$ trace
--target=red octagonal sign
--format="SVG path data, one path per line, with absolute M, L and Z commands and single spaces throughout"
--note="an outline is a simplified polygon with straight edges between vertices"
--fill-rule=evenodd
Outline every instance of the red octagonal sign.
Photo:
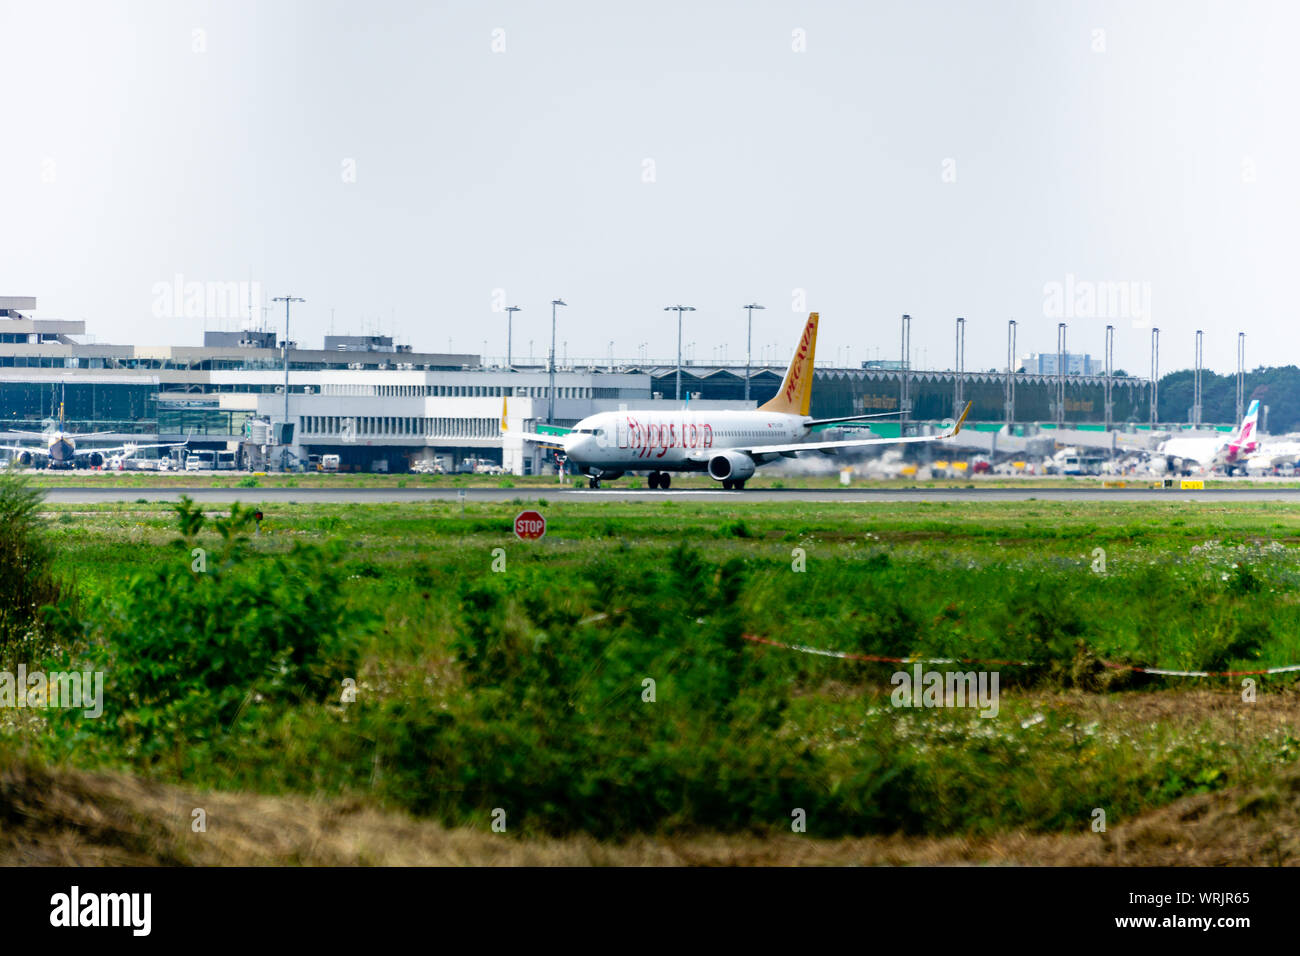
M 514 534 L 521 539 L 539 539 L 545 534 L 546 526 L 546 520 L 539 512 L 530 510 L 519 513 L 516 517 L 514 523 Z

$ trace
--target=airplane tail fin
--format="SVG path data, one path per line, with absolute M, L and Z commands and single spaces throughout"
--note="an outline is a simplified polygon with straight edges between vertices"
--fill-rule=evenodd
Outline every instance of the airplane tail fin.
M 809 316 L 787 372 L 779 390 L 773 398 L 759 407 L 761 410 L 805 416 L 810 415 L 810 408 L 816 338 L 819 313 L 813 312 Z
M 1249 454 L 1258 449 L 1257 423 L 1259 411 L 1259 401 L 1256 399 L 1251 401 L 1245 416 L 1234 433 L 1229 443 L 1229 451 L 1234 456 Z

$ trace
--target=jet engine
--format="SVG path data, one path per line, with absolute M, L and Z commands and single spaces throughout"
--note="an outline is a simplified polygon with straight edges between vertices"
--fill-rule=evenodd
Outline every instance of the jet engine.
M 734 451 L 726 451 L 715 455 L 708 462 L 708 472 L 711 478 L 720 481 L 744 481 L 753 475 L 755 471 L 755 463 L 748 455 Z

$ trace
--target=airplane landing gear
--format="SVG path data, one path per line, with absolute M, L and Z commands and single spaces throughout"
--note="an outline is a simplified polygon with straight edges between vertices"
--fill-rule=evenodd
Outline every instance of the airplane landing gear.
M 599 477 L 591 476 L 588 478 L 589 488 L 592 489 L 599 489 L 601 486 Z
M 668 489 L 670 486 L 670 477 L 667 473 L 651 472 L 647 479 L 650 489 Z

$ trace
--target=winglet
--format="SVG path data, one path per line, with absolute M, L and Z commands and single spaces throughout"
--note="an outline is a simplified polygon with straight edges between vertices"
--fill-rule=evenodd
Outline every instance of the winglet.
M 949 433 L 944 437 L 953 437 L 959 433 L 971 409 L 973 402 L 968 401 L 960 416 Z

